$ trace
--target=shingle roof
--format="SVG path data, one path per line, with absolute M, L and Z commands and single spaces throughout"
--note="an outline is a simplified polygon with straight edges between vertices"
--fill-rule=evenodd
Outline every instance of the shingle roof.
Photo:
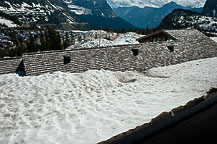
M 186 41 L 187 39 L 187 41 L 191 40 L 195 40 L 202 37 L 205 38 L 207 38 L 204 34 L 199 31 L 195 29 L 183 29 L 179 30 L 162 30 L 164 31 L 170 35 L 171 36 L 172 36 L 181 41 Z
M 176 40 L 176 38 L 172 36 L 172 35 L 168 33 L 164 30 L 159 30 L 161 31 L 158 31 L 154 33 L 152 33 L 137 39 L 137 41 L 142 40 L 140 39 L 145 39 L 152 36 L 156 35 L 160 33 L 163 33 L 172 39 Z
M 138 39 L 136 40 L 138 41 L 142 39 L 145 39 L 149 37 L 153 36 L 157 34 L 162 33 L 166 34 L 166 35 L 174 40 L 184 41 L 188 41 L 197 40 L 197 39 L 203 37 L 201 38 L 206 38 L 207 40 L 207 38 L 204 34 L 199 31 L 195 29 L 182 29 L 178 30 L 161 30 L 151 34 L 145 36 Z

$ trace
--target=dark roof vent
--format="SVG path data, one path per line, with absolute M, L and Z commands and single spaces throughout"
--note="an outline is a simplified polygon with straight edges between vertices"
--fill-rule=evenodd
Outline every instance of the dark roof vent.
M 70 56 L 63 56 L 64 58 L 64 64 L 67 64 L 71 62 L 71 60 Z
M 137 49 L 133 49 L 131 50 L 134 56 L 138 56 L 139 52 L 139 50 Z
M 167 48 L 171 51 L 169 52 L 174 52 L 174 46 L 167 46 Z

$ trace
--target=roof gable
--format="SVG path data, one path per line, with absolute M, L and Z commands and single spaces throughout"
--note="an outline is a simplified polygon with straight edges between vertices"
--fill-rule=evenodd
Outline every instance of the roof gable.
M 137 39 L 137 41 L 142 42 L 154 42 L 156 38 L 162 38 L 165 40 L 159 40 L 161 41 L 165 41 L 170 39 L 174 40 L 178 40 L 170 34 L 163 30 L 159 31 L 156 32 L 145 36 Z
M 168 37 L 167 41 L 169 39 L 183 41 L 191 41 L 196 40 L 201 38 L 205 39 L 203 38 L 209 38 L 204 35 L 204 34 L 199 31 L 195 29 L 183 29 L 179 30 L 162 30 L 148 35 L 140 38 L 136 40 L 140 42 L 140 43 L 145 42 L 154 42 L 153 39 L 154 37 L 158 37 L 160 35 L 164 35 Z
M 180 29 L 178 30 L 163 30 L 166 32 L 170 35 L 176 38 L 177 40 L 182 41 L 194 41 L 198 39 L 199 38 L 209 38 L 206 36 L 201 32 L 195 29 Z

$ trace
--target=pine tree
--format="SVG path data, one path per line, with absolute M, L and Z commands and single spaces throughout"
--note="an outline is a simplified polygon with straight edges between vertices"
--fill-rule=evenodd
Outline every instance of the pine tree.
M 36 52 L 37 50 L 34 37 L 30 32 L 29 42 L 28 40 L 27 44 L 27 48 L 29 52 Z
M 44 33 L 45 38 L 45 42 L 43 46 L 43 50 L 47 51 L 50 50 L 50 46 L 49 37 L 48 30 L 45 30 L 45 35 Z
M 9 35 L 10 36 L 13 43 L 18 46 L 19 44 L 19 42 L 16 35 L 16 33 L 13 29 L 12 33 L 11 31 Z
M 46 49 L 46 44 L 45 33 L 44 35 L 41 31 L 40 35 L 40 39 L 41 43 L 40 49 L 41 51 L 45 51 Z
M 62 47 L 60 35 L 52 28 L 49 28 L 47 32 L 48 34 L 48 38 L 49 50 L 62 50 Z
M 12 57 L 18 56 L 17 55 L 16 49 L 6 49 L 7 51 L 7 56 Z
M 20 44 L 17 48 L 17 53 L 16 51 L 17 55 L 17 56 L 21 56 L 26 52 L 27 52 L 26 46 L 24 44 Z
M 64 41 L 63 46 L 64 44 L 64 49 L 65 49 L 70 46 L 70 40 L 67 32 L 66 35 L 65 33 L 66 39 Z

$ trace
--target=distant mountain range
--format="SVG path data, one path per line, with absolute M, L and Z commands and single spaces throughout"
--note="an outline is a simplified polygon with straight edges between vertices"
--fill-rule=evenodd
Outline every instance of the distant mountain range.
M 132 3 L 131 0 L 56 0 L 3 0 L 0 4 L 0 26 L 4 26 L 8 24 L 13 25 L 18 25 L 27 24 L 33 26 L 47 27 L 51 25 L 56 27 L 58 29 L 68 30 L 75 29 L 83 30 L 96 29 L 135 29 L 144 27 L 145 29 L 148 25 L 149 29 L 160 25 L 160 28 L 168 29 L 179 28 L 197 28 L 206 31 L 217 31 L 217 0 L 206 0 L 196 0 L 191 1 L 173 0 L 176 2 L 171 2 L 172 0 L 149 0 L 145 1 L 141 0 L 134 0 Z M 205 6 L 202 8 L 193 8 L 190 6 L 198 7 L 203 5 L 205 2 Z M 119 6 L 131 6 L 132 4 L 140 6 L 126 7 L 116 7 Z M 152 6 L 154 7 L 148 7 L 146 5 Z M 146 7 L 140 8 L 145 5 Z M 113 6 L 113 9 L 109 6 Z
M 71 12 L 74 12 L 79 19 L 83 21 L 88 23 L 91 27 L 99 29 L 103 28 L 114 29 L 123 29 L 121 28 L 130 29 L 136 29 L 138 28 L 129 23 L 124 20 L 115 14 L 112 9 L 108 4 L 106 0 L 64 0 Z
M 207 1 L 205 0 L 107 0 L 110 5 L 112 8 L 125 7 L 132 7 L 134 6 L 142 8 L 147 7 L 152 7 L 157 8 L 161 7 L 166 4 L 172 2 L 174 2 L 184 7 L 188 7 L 189 6 L 195 8 L 203 7 L 205 2 Z
M 34 25 L 45 27 L 50 25 L 54 25 L 59 29 L 63 29 L 67 30 L 72 29 L 78 29 L 82 30 L 91 29 L 98 29 L 102 28 L 111 29 L 123 29 L 121 28 L 129 29 L 133 29 L 137 28 L 116 15 L 106 1 L 107 0 L 48 0 L 5 0 L 0 3 L 0 11 L 1 11 L 11 16 L 15 17 L 20 21 L 25 24 Z
M 173 10 L 178 9 L 185 9 L 195 11 L 200 13 L 202 10 L 202 8 L 194 8 L 187 6 L 189 7 L 184 7 L 174 2 L 169 2 L 171 3 L 168 3 L 159 8 L 149 7 L 139 8 L 141 7 L 123 7 L 113 8 L 114 12 L 128 22 L 136 26 L 141 28 L 145 27 L 154 28 L 158 26 L 160 26 L 159 25 L 165 16 L 172 12 Z
M 159 28 L 164 29 L 171 29 L 190 28 L 195 28 L 200 30 L 206 33 L 211 34 L 216 34 L 217 32 L 217 14 L 216 16 L 217 8 L 217 1 L 215 0 L 207 0 L 206 3 L 203 8 L 202 13 L 199 13 L 187 10 L 179 9 L 175 10 L 164 18 L 161 23 L 159 27 Z

